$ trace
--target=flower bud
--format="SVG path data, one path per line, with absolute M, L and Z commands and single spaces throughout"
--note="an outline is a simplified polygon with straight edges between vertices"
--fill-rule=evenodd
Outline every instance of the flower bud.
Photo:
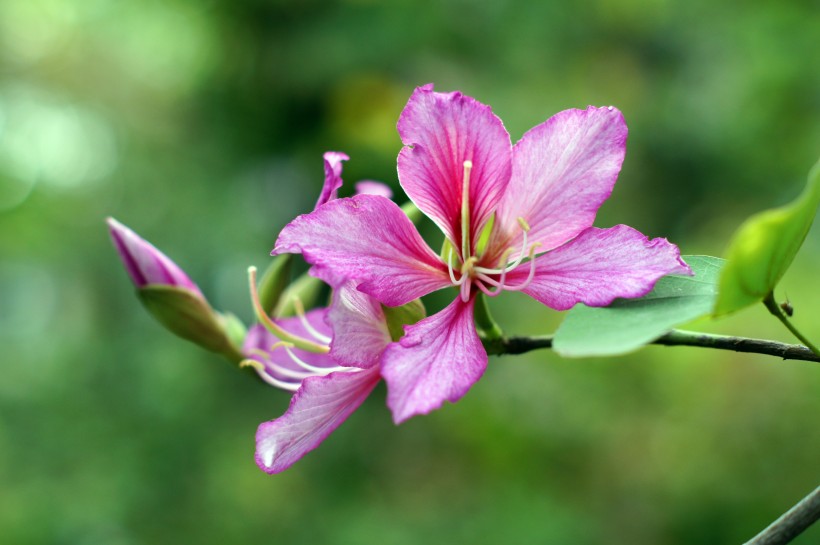
M 243 325 L 232 315 L 222 315 L 212 308 L 196 285 L 171 259 L 131 230 L 109 217 L 107 221 L 114 244 L 127 271 L 136 287 L 139 299 L 156 320 L 173 333 L 206 349 L 223 355 L 237 364 L 244 358 L 238 348 L 245 333 Z
M 134 232 L 114 219 L 109 217 L 107 221 L 113 242 L 128 273 L 137 288 L 142 288 L 148 285 L 158 285 L 171 286 L 188 290 L 202 297 L 200 290 L 182 270 L 182 269 L 150 243 L 141 238 Z

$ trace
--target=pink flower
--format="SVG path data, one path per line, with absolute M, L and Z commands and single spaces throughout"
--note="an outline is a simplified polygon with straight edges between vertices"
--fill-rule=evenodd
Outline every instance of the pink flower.
M 369 194 L 336 200 L 294 220 L 281 232 L 273 253 L 302 252 L 316 275 L 335 286 L 347 279 L 357 282 L 359 290 L 390 306 L 404 304 L 440 288 L 457 287 L 458 297 L 442 311 L 406 328 L 403 339 L 387 347 L 382 360 L 382 374 L 388 385 L 388 402 L 396 422 L 439 408 L 445 400 L 456 402 L 483 375 L 488 359 L 472 320 L 476 292 L 494 296 L 504 291 L 522 291 L 554 309 L 565 310 L 580 302 L 592 306 L 606 306 L 619 297 L 639 297 L 649 292 L 660 277 L 669 274 L 692 274 L 676 247 L 663 239 L 651 239 L 623 224 L 605 230 L 592 227 L 596 212 L 612 191 L 625 154 L 627 131 L 621 112 L 611 107 L 563 111 L 527 132 L 514 147 L 505 128 L 489 107 L 459 93 L 436 93 L 429 84 L 414 91 L 397 124 L 404 146 L 398 157 L 399 181 L 411 200 L 441 228 L 446 240 L 443 259 L 430 249 L 401 210 L 390 200 Z

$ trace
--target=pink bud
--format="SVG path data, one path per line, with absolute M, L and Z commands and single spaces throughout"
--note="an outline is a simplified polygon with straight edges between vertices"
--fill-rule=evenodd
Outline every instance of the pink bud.
M 129 228 L 109 217 L 107 221 L 113 242 L 129 275 L 138 289 L 150 285 L 161 285 L 177 287 L 189 290 L 202 297 L 200 290 L 186 274 L 170 259 L 151 244 L 140 237 Z

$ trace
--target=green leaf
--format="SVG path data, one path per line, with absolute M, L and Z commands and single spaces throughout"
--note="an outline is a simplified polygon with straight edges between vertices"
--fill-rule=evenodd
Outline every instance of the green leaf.
M 725 260 L 709 256 L 683 256 L 696 276 L 668 276 L 660 279 L 651 292 L 642 298 L 632 299 L 617 299 L 609 307 L 595 308 L 579 304 L 570 311 L 554 336 L 553 349 L 562 356 L 579 357 L 618 355 L 633 351 L 653 341 L 675 327 L 711 313 L 717 293 L 717 280 Z
M 784 206 L 759 213 L 747 219 L 735 233 L 726 252 L 727 263 L 720 278 L 719 287 L 720 294 L 715 304 L 714 315 L 720 315 L 734 312 L 764 299 L 775 287 L 792 262 L 808 233 L 820 202 L 820 161 L 809 172 L 807 185 L 802 194 L 795 200 Z

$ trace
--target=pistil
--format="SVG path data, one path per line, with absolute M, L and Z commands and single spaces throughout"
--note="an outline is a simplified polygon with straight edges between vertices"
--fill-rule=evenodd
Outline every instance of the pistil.
M 471 253 L 470 228 L 470 205 L 469 201 L 470 185 L 470 175 L 473 164 L 469 159 L 463 162 L 463 180 L 462 189 L 461 212 L 462 258 L 462 262 L 466 262 Z

